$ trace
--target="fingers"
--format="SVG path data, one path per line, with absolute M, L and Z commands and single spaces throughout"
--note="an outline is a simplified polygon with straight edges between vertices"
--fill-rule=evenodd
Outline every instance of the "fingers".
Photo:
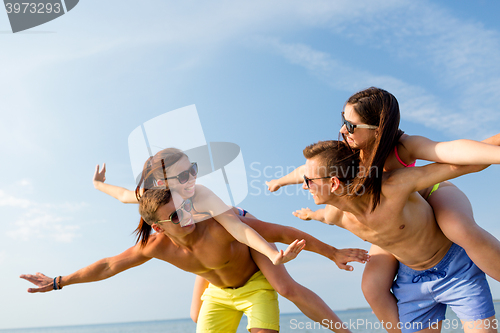
M 52 278 L 50 278 L 39 272 L 33 275 L 29 274 L 24 274 L 20 275 L 20 278 L 24 279 L 34 284 L 40 288 L 28 288 L 28 292 L 30 293 L 45 292 L 52 290 L 53 290 L 53 282 Z
M 47 292 L 53 290 L 53 285 L 51 284 L 47 285 L 46 285 L 39 288 L 28 288 L 27 291 L 29 293 L 34 293 Z
M 310 220 L 311 218 L 309 214 L 310 211 L 312 211 L 308 208 L 301 208 L 303 209 L 297 210 L 294 212 L 292 212 L 293 215 L 301 219 L 306 220 Z
M 268 190 L 271 192 L 273 192 L 279 189 L 281 187 L 277 185 L 275 185 L 274 186 L 273 181 L 267 181 L 264 183 L 268 186 Z

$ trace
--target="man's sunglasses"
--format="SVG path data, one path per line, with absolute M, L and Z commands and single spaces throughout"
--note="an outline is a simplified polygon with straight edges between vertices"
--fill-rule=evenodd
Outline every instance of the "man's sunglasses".
M 178 174 L 177 176 L 173 177 L 168 177 L 165 179 L 176 179 L 178 180 L 180 184 L 185 184 L 189 179 L 190 174 L 191 176 L 196 177 L 198 170 L 197 163 L 195 162 L 193 163 L 192 163 L 190 168 Z
M 321 179 L 327 179 L 332 177 L 322 177 L 312 178 L 308 178 L 304 175 L 303 177 L 306 185 L 309 190 L 310 188 L 310 183 L 312 180 Z
M 374 125 L 361 124 L 357 125 L 353 124 L 345 119 L 344 114 L 344 112 L 341 113 L 343 123 L 346 127 L 347 130 L 351 135 L 352 133 L 353 135 L 355 127 L 356 128 L 377 129 L 379 127 Z
M 192 210 L 193 206 L 192 202 L 190 199 L 186 199 L 182 204 L 180 208 L 173 212 L 167 220 L 162 220 L 155 222 L 157 224 L 167 222 L 171 222 L 174 224 L 179 224 L 182 220 L 184 215 L 183 211 L 189 212 Z

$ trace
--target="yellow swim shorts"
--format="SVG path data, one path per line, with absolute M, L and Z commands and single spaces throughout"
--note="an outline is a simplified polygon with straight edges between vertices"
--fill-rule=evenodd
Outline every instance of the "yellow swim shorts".
M 259 271 L 252 276 L 244 286 L 235 289 L 229 288 L 219 288 L 210 284 L 201 297 L 203 303 L 199 315 L 196 333 L 216 332 L 225 333 L 235 333 L 244 312 L 248 319 L 247 329 L 256 328 L 269 329 L 279 331 L 279 308 L 277 294 L 262 273 Z

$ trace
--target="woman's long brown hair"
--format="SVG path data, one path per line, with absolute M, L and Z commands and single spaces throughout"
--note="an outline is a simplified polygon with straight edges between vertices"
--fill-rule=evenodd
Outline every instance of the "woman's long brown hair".
M 374 140 L 366 150 L 373 152 L 368 156 L 364 156 L 360 164 L 360 172 L 352 185 L 351 189 L 355 191 L 363 189 L 364 193 L 368 193 L 372 195 L 372 212 L 380 202 L 380 198 L 382 185 L 382 177 L 385 161 L 399 141 L 404 132 L 399 129 L 400 113 L 398 102 L 395 96 L 380 88 L 370 87 L 351 96 L 346 103 L 346 105 L 352 105 L 354 110 L 365 124 L 374 125 L 378 126 L 378 133 Z M 360 193 L 351 193 L 352 196 Z
M 165 185 L 165 189 L 169 189 L 166 172 L 167 169 L 179 161 L 183 157 L 188 157 L 181 150 L 174 148 L 167 148 L 162 150 L 155 155 L 148 158 L 144 165 L 142 174 L 135 191 L 135 195 L 139 202 L 141 201 L 141 188 L 143 188 L 143 196 L 149 188 L 150 189 L 157 187 L 157 183 L 160 179 Z M 152 232 L 152 227 L 141 216 L 139 224 L 133 233 L 137 235 L 136 243 L 140 243 L 142 248 L 146 245 Z

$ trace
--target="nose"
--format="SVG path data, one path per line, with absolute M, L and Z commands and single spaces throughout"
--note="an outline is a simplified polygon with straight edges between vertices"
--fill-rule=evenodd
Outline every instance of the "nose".
M 189 177 L 187 182 L 195 182 L 197 177 L 198 176 L 194 176 L 190 173 L 189 172 Z
M 192 218 L 192 214 L 184 209 L 184 207 L 182 208 L 183 212 L 183 217 L 181 222 L 189 220 Z
M 309 189 L 306 184 L 305 179 L 302 184 L 302 188 L 305 190 L 308 190 Z
M 344 134 L 348 134 L 348 132 L 346 128 L 346 126 L 344 123 L 339 131 L 340 133 Z

